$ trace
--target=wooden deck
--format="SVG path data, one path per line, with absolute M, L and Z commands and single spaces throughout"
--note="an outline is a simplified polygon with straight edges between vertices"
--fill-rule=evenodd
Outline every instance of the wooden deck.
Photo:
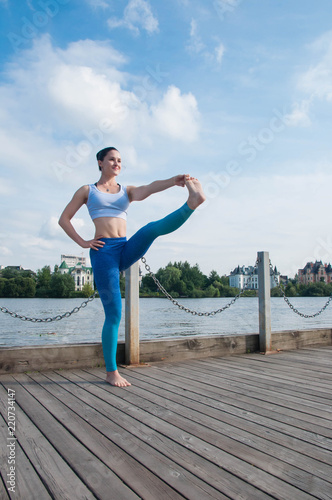
M 15 442 L 16 490 L 12 494 L 6 489 L 9 447 L 1 446 L 0 499 L 16 498 L 21 500 L 68 499 L 134 500 L 139 498 L 157 500 L 186 498 L 192 500 L 217 499 L 263 499 L 270 498 L 296 500 L 316 498 L 332 500 L 332 346 L 299 350 L 266 356 L 255 354 L 162 364 L 146 367 L 123 370 L 133 385 L 125 389 L 114 388 L 104 383 L 104 370 L 100 368 L 35 372 L 0 376 L 1 442 Z M 15 391 L 16 441 L 8 439 L 8 389 Z

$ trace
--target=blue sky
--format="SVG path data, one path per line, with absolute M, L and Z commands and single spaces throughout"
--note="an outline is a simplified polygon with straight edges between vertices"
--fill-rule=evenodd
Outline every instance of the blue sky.
M 140 0 L 32 0 L 26 1 L 0 0 L 1 49 L 0 100 L 0 185 L 2 221 L 0 233 L 0 264 L 35 269 L 60 263 L 60 254 L 66 253 L 89 256 L 87 252 L 71 241 L 57 225 L 57 219 L 75 191 L 81 186 L 99 180 L 95 154 L 102 147 L 113 145 L 121 151 L 124 167 L 121 178 L 123 184 L 139 185 L 187 172 L 201 180 L 208 200 L 180 230 L 157 241 L 147 254 L 147 260 L 154 271 L 172 261 L 187 260 L 207 273 L 214 269 L 221 274 L 227 274 L 238 265 L 253 265 L 258 251 L 269 251 L 272 263 L 284 274 L 293 275 L 310 260 L 332 261 L 332 242 L 330 219 L 332 164 L 331 130 L 332 94 L 332 7 L 330 0 L 277 2 L 273 0 L 171 0 L 167 2 Z M 129 207 L 128 236 L 150 220 L 163 216 L 186 200 L 185 189 L 173 188 Z M 84 206 L 75 216 L 74 224 L 84 239 L 93 238 L 93 225 Z

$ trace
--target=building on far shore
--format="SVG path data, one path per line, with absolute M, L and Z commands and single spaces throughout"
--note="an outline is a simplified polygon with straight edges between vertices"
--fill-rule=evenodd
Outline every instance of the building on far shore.
M 59 267 L 59 273 L 64 274 L 68 273 L 74 278 L 75 284 L 75 291 L 81 291 L 84 285 L 89 284 L 93 290 L 94 288 L 94 281 L 92 267 L 86 267 L 86 258 L 82 257 L 70 256 L 61 255 L 61 263 Z
M 245 288 L 249 290 L 258 290 L 259 287 L 258 282 L 258 271 L 257 267 L 249 266 L 248 267 L 242 266 L 242 267 L 238 266 L 229 274 L 229 286 L 232 287 L 238 288 L 241 290 Z M 270 276 L 270 283 L 272 289 L 276 286 L 276 280 L 278 284 L 280 281 L 280 274 L 275 267 L 274 272 L 274 276 Z
M 298 282 L 306 285 L 315 283 L 319 282 L 332 283 L 332 268 L 331 264 L 323 264 L 322 261 L 317 261 L 314 263 L 309 261 L 304 268 L 298 270 Z
M 81 256 L 65 255 L 61 255 L 61 264 L 64 260 L 69 268 L 70 267 L 73 267 L 79 263 L 83 264 L 81 265 L 85 267 L 86 267 L 87 263 L 86 261 L 86 257 Z

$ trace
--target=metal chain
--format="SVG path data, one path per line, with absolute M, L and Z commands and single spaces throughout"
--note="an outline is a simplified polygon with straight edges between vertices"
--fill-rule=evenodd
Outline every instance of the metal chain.
M 237 295 L 227 304 L 223 307 L 213 311 L 207 312 L 199 312 L 186 307 L 180 303 L 169 294 L 151 270 L 149 265 L 146 262 L 146 260 L 143 256 L 141 259 L 144 265 L 146 270 L 149 274 L 157 286 L 166 297 L 168 299 L 176 306 L 180 309 L 195 316 L 213 316 L 224 311 L 233 305 L 243 294 L 247 290 L 252 278 L 253 274 L 249 275 L 249 278 L 245 286 L 238 295 Z M 257 260 L 255 266 L 255 268 L 257 264 Z
M 216 310 L 208 312 L 201 312 L 193 310 L 181 304 L 169 294 L 151 270 L 150 266 L 146 263 L 146 259 L 142 256 L 141 260 L 144 265 L 146 270 L 162 293 L 176 306 L 181 310 L 196 316 L 212 316 L 223 312 L 234 304 L 244 293 L 249 288 L 254 272 L 250 275 L 245 287 L 226 305 Z M 42 318 L 30 318 L 11 311 L 4 307 L 0 307 L 0 312 L 7 314 L 14 318 L 35 323 L 48 323 L 61 320 L 69 317 L 73 314 L 77 313 L 96 297 L 98 291 L 95 291 L 92 295 L 82 302 L 80 306 L 76 307 L 72 310 L 60 315 L 54 317 Z M 329 305 L 332 300 L 332 294 L 328 299 L 325 305 L 317 312 L 311 315 L 302 313 L 294 307 L 286 296 L 284 291 L 280 284 L 276 278 L 271 261 L 270 262 L 270 270 L 276 285 L 281 291 L 284 300 L 293 312 L 304 318 L 313 318 L 322 314 Z M 255 267 L 258 265 L 256 260 Z
M 277 287 L 281 290 L 283 297 L 284 300 L 293 312 L 304 318 L 313 318 L 318 316 L 323 313 L 330 303 L 332 299 L 332 295 L 330 296 L 325 304 L 320 310 L 315 313 L 310 315 L 302 313 L 292 305 L 285 293 L 281 285 L 278 281 L 274 272 L 273 267 L 271 261 L 270 262 L 271 277 L 272 276 Z
M 14 318 L 17 318 L 23 321 L 27 321 L 35 323 L 49 323 L 55 321 L 59 321 L 63 319 L 63 318 L 67 318 L 71 316 L 71 315 L 80 311 L 80 309 L 85 308 L 89 302 L 90 302 L 98 295 L 96 290 L 87 300 L 83 301 L 81 305 L 77 307 L 75 307 L 72 311 L 64 313 L 64 314 L 53 317 L 43 318 L 30 318 L 10 311 L 5 307 L 0 307 L 0 311 L 4 313 L 9 315 Z

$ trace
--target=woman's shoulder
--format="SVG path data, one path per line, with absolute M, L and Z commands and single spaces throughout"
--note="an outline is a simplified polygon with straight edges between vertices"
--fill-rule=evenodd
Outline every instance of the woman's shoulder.
M 89 193 L 91 185 L 92 186 L 94 185 L 92 184 L 87 184 L 82 186 L 75 192 L 77 193 L 84 194 Z
M 74 194 L 74 198 L 79 199 L 80 199 L 84 202 L 86 202 L 88 198 L 90 190 L 90 185 L 87 184 L 80 187 Z

